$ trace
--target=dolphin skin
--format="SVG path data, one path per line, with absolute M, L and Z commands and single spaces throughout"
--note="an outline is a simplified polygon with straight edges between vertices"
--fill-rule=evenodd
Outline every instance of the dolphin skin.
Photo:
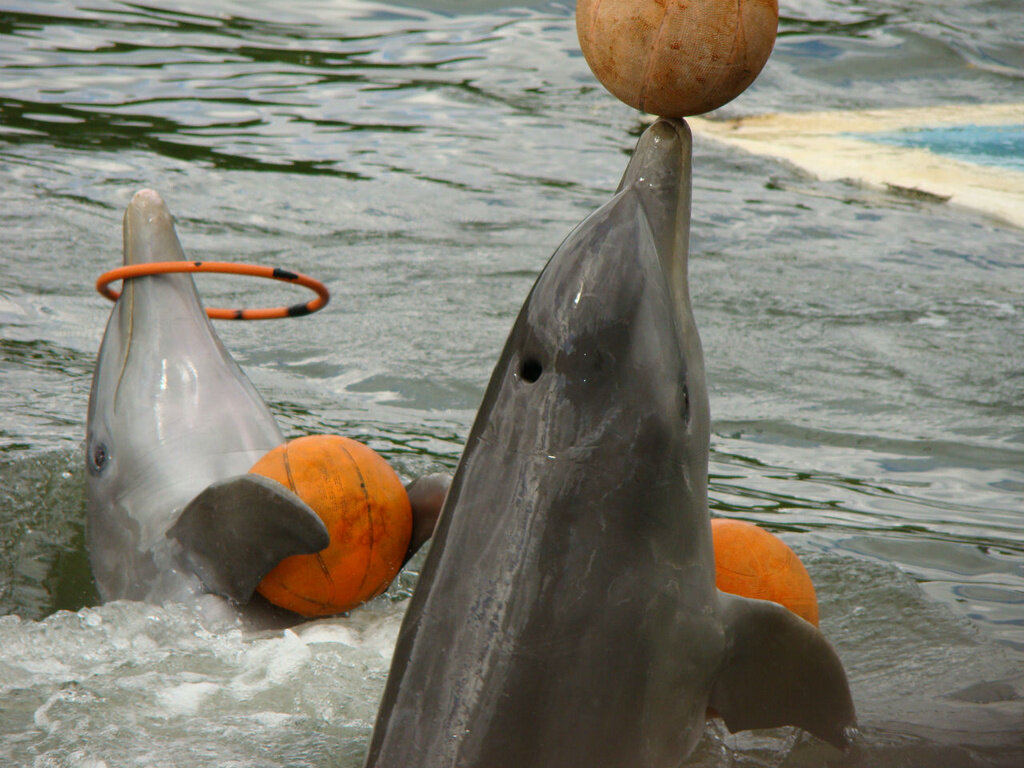
M 111 313 L 98 356 L 89 402 L 86 448 L 88 512 L 87 541 L 94 578 L 103 600 L 189 601 L 210 591 L 246 603 L 262 576 L 287 555 L 320 551 L 330 539 L 317 514 L 281 484 L 245 473 L 261 456 L 285 440 L 268 408 L 216 335 L 187 273 L 129 279 Z M 143 190 L 134 195 L 124 217 L 124 264 L 185 260 L 169 210 L 155 191 Z
M 645 768 L 677 768 L 702 734 L 709 706 L 734 730 L 795 724 L 842 748 L 855 715 L 842 664 L 818 629 L 776 604 L 730 596 L 717 591 L 707 501 L 709 413 L 700 341 L 691 311 L 686 271 L 689 233 L 691 136 L 683 121 L 658 120 L 640 139 L 615 197 L 570 233 L 540 274 L 516 321 L 493 373 L 446 500 L 424 568 L 403 622 L 367 756 L 367 768 Z

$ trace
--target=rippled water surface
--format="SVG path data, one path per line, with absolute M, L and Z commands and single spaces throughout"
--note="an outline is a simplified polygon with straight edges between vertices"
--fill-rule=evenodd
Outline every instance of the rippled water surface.
M 276 263 L 329 282 L 334 298 L 325 312 L 295 321 L 217 325 L 221 336 L 277 414 L 288 435 L 337 431 L 371 443 L 406 477 L 454 466 L 503 339 L 538 270 L 568 231 L 612 193 L 644 121 L 597 86 L 578 51 L 571 5 L 490 0 L 163 2 L 0 0 L 0 764 L 16 766 L 359 766 L 418 559 L 384 597 L 347 616 L 256 636 L 204 624 L 183 608 L 97 602 L 84 549 L 83 431 L 91 372 L 109 305 L 91 288 L 98 274 L 120 262 L 120 217 L 134 190 L 158 188 L 175 214 L 185 251 L 195 258 Z M 712 396 L 712 512 L 752 520 L 782 534 L 804 559 L 818 588 L 823 626 L 847 667 L 862 727 L 856 746 L 846 757 L 788 729 L 731 737 L 712 724 L 692 760 L 698 765 L 1020 766 L 1024 758 L 1024 233 L 980 213 L 846 183 L 821 183 L 785 165 L 697 140 L 695 147 L 691 286 Z M 784 0 L 777 49 L 755 86 L 719 114 L 1024 101 L 1024 48 L 1019 0 Z M 200 277 L 200 291 L 210 305 L 275 304 L 297 299 L 278 285 Z

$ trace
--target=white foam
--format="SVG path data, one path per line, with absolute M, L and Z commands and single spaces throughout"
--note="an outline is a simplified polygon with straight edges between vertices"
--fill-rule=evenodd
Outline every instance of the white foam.
M 219 690 L 219 686 L 212 682 L 186 682 L 171 687 L 158 692 L 156 698 L 159 705 L 169 716 L 180 715 L 194 715 L 198 714 L 203 704 Z

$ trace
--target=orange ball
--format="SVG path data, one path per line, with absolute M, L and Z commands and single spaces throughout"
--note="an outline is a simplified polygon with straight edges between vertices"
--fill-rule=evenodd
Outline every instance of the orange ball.
M 716 583 L 719 590 L 746 597 L 768 600 L 778 603 L 814 625 L 818 625 L 818 608 L 815 590 L 808 573 L 796 555 L 780 538 L 748 522 L 721 518 L 711 519 L 716 569 Z
M 322 519 L 330 535 L 330 545 L 319 553 L 285 558 L 261 581 L 256 590 L 274 604 L 308 617 L 330 615 L 348 610 L 384 591 L 400 569 L 411 538 L 412 520 L 410 502 L 400 478 L 379 454 L 357 441 L 334 435 L 300 437 L 269 452 L 249 470 L 281 482 L 306 502 Z
M 666 117 L 680 117 L 705 113 L 724 105 L 744 91 L 761 71 L 773 48 L 778 26 L 778 0 L 577 0 L 577 32 L 583 54 L 598 80 L 616 97 L 637 109 Z

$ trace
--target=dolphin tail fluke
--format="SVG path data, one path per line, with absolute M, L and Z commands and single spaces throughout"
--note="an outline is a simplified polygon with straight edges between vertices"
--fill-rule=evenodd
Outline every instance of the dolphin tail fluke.
M 186 505 L 179 518 L 166 535 L 182 544 L 186 560 L 209 591 L 240 603 L 248 603 L 262 578 L 286 557 L 298 554 L 311 554 L 326 548 L 330 541 L 329 533 L 318 515 L 296 495 L 279 483 L 259 475 L 245 474 L 211 484 Z
M 727 636 L 723 664 L 713 687 L 709 704 L 722 717 L 730 731 L 795 725 L 841 749 L 849 745 L 848 730 L 855 726 L 855 712 L 844 669 L 834 649 L 814 626 L 777 604 L 719 593 Z

